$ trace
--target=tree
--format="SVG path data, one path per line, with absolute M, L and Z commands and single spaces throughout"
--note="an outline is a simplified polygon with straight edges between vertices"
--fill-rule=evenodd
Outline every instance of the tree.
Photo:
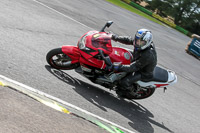
M 200 0 L 170 0 L 168 1 L 172 8 L 172 9 L 167 11 L 168 14 L 174 17 L 175 24 L 179 24 L 178 25 L 183 23 L 184 19 L 190 18 L 189 19 L 195 16 L 195 14 L 198 14 L 199 13 L 198 9 L 200 9 Z
M 140 3 L 144 1 L 145 0 L 130 0 L 136 3 Z
M 166 17 L 167 16 L 166 13 L 167 15 L 166 11 L 170 10 L 171 7 L 172 6 L 167 3 L 163 1 L 159 0 L 150 0 L 152 1 L 147 1 L 148 5 L 149 6 L 146 6 L 147 9 L 152 10 L 152 11 L 157 13 L 159 15 L 163 17 Z
M 193 33 L 195 33 L 199 35 L 200 35 L 200 23 L 199 19 L 200 17 L 200 13 L 198 14 L 189 15 L 191 16 L 189 17 L 184 19 L 182 24 L 180 25 L 189 31 Z
M 200 15 L 199 17 L 200 11 L 200 0 L 145 0 L 148 2 L 149 6 L 148 8 L 152 9 L 153 11 L 158 10 L 159 15 L 164 16 L 161 14 L 164 14 L 170 16 L 174 18 L 174 23 L 192 32 L 200 34 L 200 25 L 199 21 Z M 197 29 L 194 28 L 199 28 Z

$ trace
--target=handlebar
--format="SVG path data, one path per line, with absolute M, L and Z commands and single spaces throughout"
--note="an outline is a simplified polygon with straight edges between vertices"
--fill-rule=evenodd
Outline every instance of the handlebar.
M 100 54 L 102 58 L 105 62 L 107 65 L 112 66 L 112 63 L 109 56 L 105 57 L 103 51 L 103 50 L 98 49 L 99 53 Z

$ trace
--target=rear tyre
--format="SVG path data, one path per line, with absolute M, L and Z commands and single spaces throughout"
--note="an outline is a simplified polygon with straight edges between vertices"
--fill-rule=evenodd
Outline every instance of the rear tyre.
M 137 100 L 144 99 L 149 97 L 155 92 L 155 88 L 142 88 L 144 89 L 130 91 L 128 90 L 117 90 L 116 93 L 121 97 L 126 98 L 130 100 L 133 99 Z
M 72 59 L 68 56 L 62 52 L 62 48 L 56 48 L 51 50 L 47 53 L 46 58 L 46 60 L 50 66 L 57 69 L 68 70 L 74 69 L 78 67 L 79 65 L 79 63 L 73 64 L 71 64 Z

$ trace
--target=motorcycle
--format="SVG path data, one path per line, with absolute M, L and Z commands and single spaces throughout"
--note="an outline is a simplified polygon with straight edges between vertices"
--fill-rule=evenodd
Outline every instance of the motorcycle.
M 106 65 L 119 64 L 123 64 L 127 65 L 131 63 L 133 59 L 133 54 L 132 56 L 131 51 L 124 48 L 116 47 L 112 47 L 111 38 L 112 34 L 108 32 L 105 32 L 105 29 L 110 27 L 113 22 L 109 20 L 100 31 L 89 31 L 82 36 L 79 40 L 77 46 L 65 45 L 60 48 L 56 48 L 49 51 L 46 56 L 46 59 L 49 65 L 54 68 L 64 70 L 68 70 L 75 69 L 76 72 L 82 75 L 87 78 L 94 83 L 101 85 L 112 90 L 116 91 L 117 94 L 124 91 L 120 85 L 120 80 L 125 77 L 129 73 L 125 72 L 114 72 L 116 71 L 111 72 L 106 70 Z M 151 81 L 147 82 L 141 81 L 134 82 L 133 85 L 132 91 L 127 91 L 123 94 L 122 98 L 133 99 L 142 99 L 150 97 L 154 93 L 156 88 L 162 88 L 167 89 L 166 87 L 177 82 L 177 77 L 175 72 L 156 66 L 153 73 L 154 77 Z

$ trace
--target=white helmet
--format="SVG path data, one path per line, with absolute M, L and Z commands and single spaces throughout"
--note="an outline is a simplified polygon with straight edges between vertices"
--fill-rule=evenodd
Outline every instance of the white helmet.
M 135 36 L 134 43 L 135 48 L 138 50 L 143 50 L 149 47 L 151 44 L 153 40 L 153 37 L 151 31 L 147 29 L 140 29 L 136 32 Z

